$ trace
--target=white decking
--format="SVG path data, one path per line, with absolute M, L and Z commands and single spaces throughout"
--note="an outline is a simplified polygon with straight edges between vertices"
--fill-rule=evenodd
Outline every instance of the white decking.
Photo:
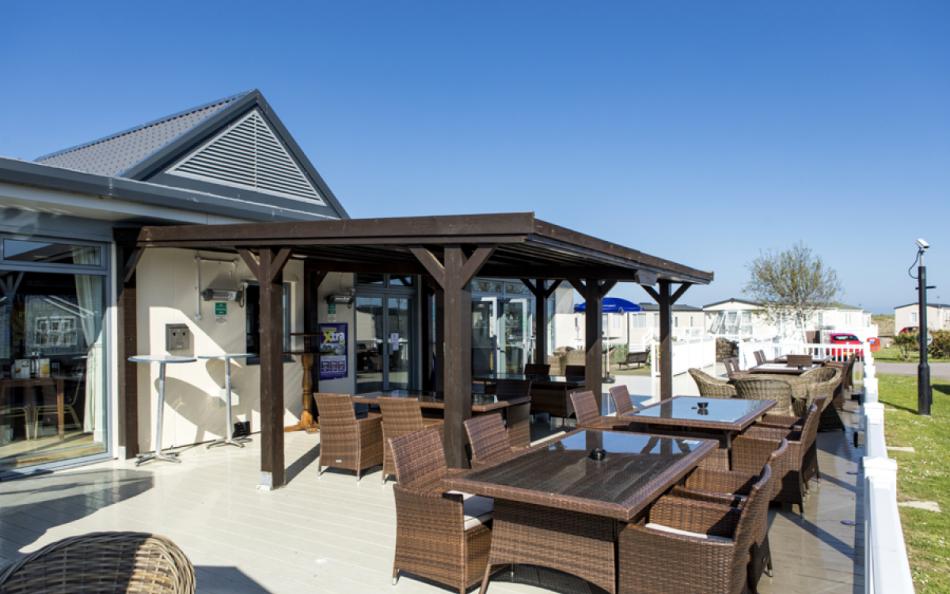
M 270 493 L 256 490 L 260 458 L 257 439 L 245 449 L 193 447 L 183 452 L 180 466 L 156 461 L 137 469 L 129 462 L 112 462 L 0 483 L 0 564 L 55 540 L 77 534 L 101 530 L 136 530 L 165 534 L 181 546 L 196 567 L 199 593 L 391 592 L 395 594 L 434 593 L 444 589 L 404 576 L 394 588 L 390 581 L 395 525 L 395 514 L 391 484 L 381 485 L 379 471 L 373 471 L 357 483 L 352 474 L 329 471 L 318 478 L 314 461 L 318 453 L 319 435 L 286 433 L 287 460 L 291 462 L 289 486 Z M 789 512 L 774 513 L 771 538 L 776 578 L 763 577 L 762 592 L 803 593 L 854 592 L 863 572 L 855 570 L 855 527 L 843 525 L 841 520 L 855 520 L 855 455 L 841 433 L 820 434 L 822 472 L 828 475 L 807 502 L 804 520 Z M 489 593 L 591 592 L 584 582 L 553 572 L 519 568 L 513 584 L 505 573 L 493 580 Z

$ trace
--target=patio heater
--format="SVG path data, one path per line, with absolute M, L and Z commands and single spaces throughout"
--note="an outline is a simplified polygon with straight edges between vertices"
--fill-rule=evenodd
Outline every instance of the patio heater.
M 931 416 L 932 391 L 928 358 L 927 289 L 936 287 L 926 285 L 926 268 L 924 260 L 924 255 L 930 244 L 920 237 L 916 242 L 918 248 L 917 257 L 918 304 L 919 342 L 918 391 L 918 414 Z

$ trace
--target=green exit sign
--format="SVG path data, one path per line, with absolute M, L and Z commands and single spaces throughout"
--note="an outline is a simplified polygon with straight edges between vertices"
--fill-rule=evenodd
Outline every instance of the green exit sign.
M 222 317 L 227 315 L 228 304 L 225 302 L 214 302 L 214 315 L 217 317 Z

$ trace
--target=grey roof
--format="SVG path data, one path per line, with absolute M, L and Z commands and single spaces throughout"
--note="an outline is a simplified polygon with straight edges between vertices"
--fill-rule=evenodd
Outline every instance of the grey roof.
M 950 304 L 933 303 L 927 302 L 928 307 L 932 307 L 940 309 L 950 308 Z M 909 303 L 902 305 L 896 306 L 895 309 L 898 309 L 910 306 L 918 306 L 918 302 Z
M 136 127 L 89 142 L 39 157 L 35 161 L 42 164 L 111 177 L 126 177 L 126 173 L 193 129 L 207 119 L 252 92 L 247 91 L 146 123 Z
M 672 311 L 687 312 L 702 312 L 702 309 L 698 307 L 682 304 L 674 304 L 672 307 Z M 642 311 L 649 311 L 647 312 L 659 311 L 659 305 L 654 302 L 640 302 L 638 305 L 640 306 Z
M 736 298 L 731 298 L 707 304 L 704 305 L 703 308 L 711 307 L 731 302 L 735 302 L 740 303 L 757 306 L 761 306 L 761 304 L 753 301 Z

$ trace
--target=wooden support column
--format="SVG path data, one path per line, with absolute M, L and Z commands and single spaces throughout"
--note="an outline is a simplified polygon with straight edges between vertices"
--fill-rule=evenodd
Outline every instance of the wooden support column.
M 691 285 L 687 283 L 681 284 L 674 293 L 672 290 L 671 281 L 667 280 L 658 280 L 659 291 L 647 286 L 642 286 L 654 299 L 659 304 L 659 344 L 658 355 L 660 367 L 660 401 L 671 399 L 673 395 L 672 384 L 672 307 Z
M 240 254 L 259 282 L 260 290 L 260 354 L 261 471 L 260 486 L 266 489 L 281 488 L 285 483 L 283 424 L 284 402 L 283 353 L 282 272 L 291 252 L 287 247 L 279 250 L 266 248 L 260 250 L 258 260 L 249 250 L 240 250 Z
M 319 288 L 329 272 L 310 259 L 306 259 L 304 263 L 304 284 L 303 288 L 304 312 L 303 322 L 305 335 L 302 342 L 304 351 L 312 351 L 312 353 L 303 355 L 302 360 L 305 376 L 303 384 L 304 388 L 302 396 L 303 406 L 300 424 L 302 428 L 310 426 L 314 423 L 317 414 L 315 400 L 312 395 L 319 390 L 319 356 L 316 351 L 315 345 L 319 342 L 312 336 L 319 333 L 319 300 L 318 296 Z M 309 413 L 309 418 L 304 417 Z
M 570 279 L 571 283 L 585 299 L 585 388 L 593 392 L 598 403 L 598 409 L 602 411 L 603 355 L 602 316 L 601 300 L 617 282 L 594 279 L 588 279 L 584 281 L 577 279 Z
M 118 379 L 117 383 L 118 403 L 117 426 L 119 447 L 124 448 L 125 459 L 131 459 L 139 454 L 138 427 L 138 365 L 127 360 L 138 353 L 137 334 L 136 267 L 144 249 L 135 246 L 138 229 L 115 229 L 117 261 L 116 266 L 118 292 L 116 305 L 118 322 L 117 332 L 118 362 Z
M 534 362 L 538 364 L 544 364 L 546 361 L 547 339 L 547 300 L 554 292 L 560 284 L 562 280 L 555 280 L 550 286 L 546 286 L 546 281 L 543 279 L 538 279 L 533 282 L 528 279 L 521 279 L 522 281 L 535 297 L 535 339 Z
M 443 431 L 446 459 L 449 466 L 458 468 L 467 466 L 463 422 L 471 416 L 471 365 L 472 307 L 469 283 L 488 259 L 494 250 L 494 246 L 480 246 L 468 257 L 462 246 L 444 246 L 443 257 L 441 263 L 434 253 L 423 247 L 414 247 L 410 249 L 442 290 L 443 299 L 444 341 L 442 348 L 442 371 L 445 412 Z

